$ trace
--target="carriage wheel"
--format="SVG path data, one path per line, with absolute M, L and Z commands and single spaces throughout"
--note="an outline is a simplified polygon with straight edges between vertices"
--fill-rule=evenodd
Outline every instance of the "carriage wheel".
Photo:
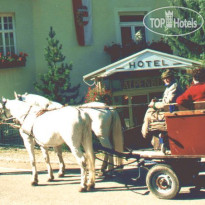
M 146 179 L 146 183 L 151 193 L 155 195 L 157 197 L 163 199 L 171 199 L 175 197 L 178 193 L 180 189 L 179 179 L 171 167 L 171 166 L 164 164 L 160 164 L 152 167 L 148 172 Z

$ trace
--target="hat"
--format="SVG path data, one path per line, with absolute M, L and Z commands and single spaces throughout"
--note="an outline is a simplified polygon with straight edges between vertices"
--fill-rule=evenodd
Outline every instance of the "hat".
M 163 72 L 161 76 L 162 79 L 170 77 L 173 77 L 174 75 L 174 74 L 171 70 L 167 70 Z

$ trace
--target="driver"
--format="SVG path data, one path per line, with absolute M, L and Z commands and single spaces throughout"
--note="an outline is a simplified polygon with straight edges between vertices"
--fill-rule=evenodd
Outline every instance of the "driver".
M 160 100 L 158 100 L 152 99 L 149 105 L 147 106 L 149 107 L 145 115 L 144 120 L 144 121 L 141 132 L 142 132 L 143 137 L 146 138 L 148 134 L 148 129 L 150 125 L 151 122 L 162 121 L 160 122 L 165 122 L 163 110 L 165 104 L 167 104 L 175 102 L 177 97 L 182 93 L 182 90 L 179 84 L 176 82 L 173 71 L 172 71 L 169 69 L 162 73 L 161 77 L 164 82 L 166 88 L 163 94 L 163 98 Z

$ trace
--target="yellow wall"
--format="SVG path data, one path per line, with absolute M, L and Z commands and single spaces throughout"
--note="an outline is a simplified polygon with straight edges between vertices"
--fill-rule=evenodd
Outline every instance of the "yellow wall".
M 32 82 L 35 77 L 35 63 L 34 59 L 33 40 L 33 23 L 32 6 L 31 1 L 25 0 L 0 0 L 0 13 L 14 13 L 16 32 L 17 52 L 24 52 L 28 54 L 28 60 L 25 67 L 19 68 L 10 68 L 0 69 L 0 95 L 9 98 L 13 98 L 13 91 L 15 90 L 18 92 L 32 91 L 33 86 L 31 82 Z
M 71 0 L 0 0 L 0 12 L 15 12 L 17 47 L 18 51 L 22 51 L 30 54 L 25 68 L 13 68 L 0 70 L 0 96 L 3 95 L 6 97 L 12 97 L 14 89 L 15 90 L 20 93 L 26 92 L 34 92 L 33 83 L 39 76 L 39 73 L 47 72 L 47 66 L 44 57 L 44 49 L 47 45 L 46 39 L 48 36 L 50 26 L 52 26 L 56 33 L 56 37 L 63 46 L 63 53 L 66 57 L 67 63 L 72 62 L 73 66 L 73 70 L 71 73 L 72 84 L 82 83 L 81 95 L 85 95 L 88 86 L 82 81 L 82 76 L 107 65 L 110 63 L 110 58 L 103 50 L 105 45 L 119 41 L 117 31 L 118 26 L 117 13 L 120 11 L 131 10 L 135 10 L 139 11 L 143 10 L 147 12 L 162 6 L 168 5 L 165 0 L 92 0 L 93 22 L 93 45 L 84 47 L 78 46 L 75 33 L 75 28 Z M 161 38 L 151 34 L 151 39 Z

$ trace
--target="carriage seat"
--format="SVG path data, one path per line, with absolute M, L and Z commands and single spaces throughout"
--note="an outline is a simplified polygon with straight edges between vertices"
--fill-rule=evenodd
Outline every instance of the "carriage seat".
M 150 123 L 149 130 L 149 132 L 152 137 L 152 144 L 154 148 L 154 150 L 162 150 L 162 147 L 160 143 L 160 137 L 158 136 L 162 135 L 164 136 L 163 138 L 163 142 L 168 149 L 169 149 L 169 145 L 167 133 L 167 126 L 166 121 L 158 121 Z M 165 116 L 170 113 L 175 113 L 175 114 L 183 112 L 184 113 L 197 110 L 204 110 L 205 112 L 205 103 L 204 101 L 202 102 L 195 102 L 187 106 L 178 105 L 177 103 L 168 104 L 164 106 L 164 114 Z M 164 150 L 164 147 L 163 148 Z
M 171 111 L 170 109 L 170 105 L 166 105 L 164 108 L 165 113 L 164 114 L 164 115 L 166 119 L 166 124 L 168 123 L 167 118 L 168 118 L 175 116 L 175 117 L 171 119 L 173 119 L 178 116 L 184 116 L 183 118 L 183 120 L 185 116 L 192 116 L 205 113 L 205 101 L 201 101 L 197 102 L 194 102 L 186 106 L 179 105 L 176 103 L 171 104 Z M 169 138 L 168 136 L 170 135 L 170 129 L 172 130 L 174 129 L 170 128 L 170 124 L 169 125 L 169 130 L 165 129 L 167 130 L 167 138 Z M 179 123 L 178 122 L 176 126 L 178 126 L 180 127 Z M 169 142 L 169 140 L 167 139 L 166 138 L 168 144 Z M 169 123 L 170 123 L 170 119 L 169 118 Z M 174 134 L 176 132 L 175 130 Z
M 170 112 L 170 106 L 171 104 L 171 109 L 172 113 L 174 111 L 181 111 L 196 110 L 201 110 L 205 109 L 205 101 L 198 101 L 200 102 L 195 102 L 188 104 L 190 105 L 182 106 L 184 105 L 179 105 L 176 103 L 168 104 L 164 106 L 164 111 L 166 112 Z

